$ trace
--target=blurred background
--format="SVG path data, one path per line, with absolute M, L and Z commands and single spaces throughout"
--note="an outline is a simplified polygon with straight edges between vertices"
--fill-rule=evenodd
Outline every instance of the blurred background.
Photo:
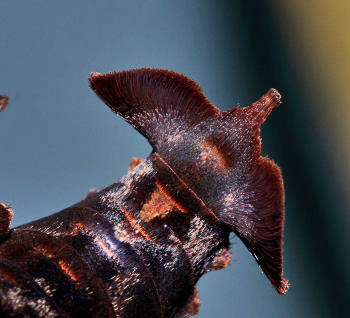
M 206 274 L 199 282 L 201 311 L 198 317 L 350 317 L 349 197 L 350 181 L 350 38 L 349 33 L 350 1 L 267 1 L 166 1 L 154 0 L 132 1 L 84 0 L 76 1 L 0 1 L 0 93 L 10 96 L 10 106 L 0 114 L 0 200 L 12 206 L 15 212 L 14 226 L 51 214 L 79 201 L 90 188 L 102 188 L 120 179 L 127 171 L 131 156 L 147 157 L 151 150 L 145 139 L 102 104 L 88 86 L 87 77 L 91 71 L 105 72 L 141 67 L 155 67 L 171 69 L 188 75 L 199 83 L 210 100 L 224 111 L 237 103 L 245 106 L 256 100 L 271 87 L 278 89 L 283 97 L 283 105 L 273 112 L 263 127 L 263 152 L 278 163 L 285 173 L 286 197 L 285 274 L 293 284 L 286 296 L 278 295 L 256 265 L 254 260 L 237 238 L 232 237 L 233 262 L 226 270 Z

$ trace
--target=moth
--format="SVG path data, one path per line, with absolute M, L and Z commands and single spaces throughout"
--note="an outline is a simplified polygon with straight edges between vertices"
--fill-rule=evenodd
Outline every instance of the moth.
M 122 117 L 147 138 L 153 149 L 147 160 L 133 159 L 129 173 L 118 182 L 102 190 L 90 192 L 82 201 L 55 214 L 12 229 L 10 223 L 13 213 L 8 205 L 0 203 L 0 317 L 118 317 L 122 318 L 157 317 L 189 317 L 197 313 L 199 304 L 196 284 L 201 276 L 209 271 L 226 267 L 230 261 L 229 236 L 233 231 L 249 250 L 278 293 L 285 294 L 290 283 L 283 276 L 282 256 L 284 224 L 284 187 L 280 169 L 272 160 L 261 156 L 260 127 L 274 108 L 281 103 L 281 95 L 272 88 L 256 102 L 247 107 L 234 106 L 231 110 L 222 112 L 205 97 L 197 84 L 186 76 L 167 70 L 145 68 L 105 74 L 92 73 L 89 79 L 91 87 L 113 112 Z

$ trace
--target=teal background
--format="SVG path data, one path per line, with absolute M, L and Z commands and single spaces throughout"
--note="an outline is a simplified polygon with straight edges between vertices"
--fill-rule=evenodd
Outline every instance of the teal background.
M 270 1 L 91 1 L 47 1 L 41 0 L 23 1 L 0 1 L 0 93 L 10 96 L 10 105 L 0 116 L 0 200 L 12 206 L 15 211 L 14 226 L 51 214 L 79 201 L 90 188 L 102 188 L 120 179 L 127 171 L 131 157 L 147 157 L 151 149 L 144 138 L 102 104 L 88 86 L 87 77 L 92 71 L 105 72 L 141 67 L 167 68 L 187 75 L 199 83 L 210 100 L 224 111 L 237 103 L 247 105 L 256 100 L 271 87 L 277 88 L 284 96 L 284 104 L 272 114 L 263 128 L 263 153 L 278 162 L 284 172 L 286 187 L 286 212 L 285 273 L 293 285 L 286 296 L 278 296 L 237 237 L 232 237 L 233 260 L 230 267 L 222 271 L 207 274 L 198 282 L 202 305 L 199 317 L 344 317 L 349 311 L 349 282 L 348 213 L 347 192 L 341 188 L 334 173 L 324 133 L 309 105 L 318 103 L 318 88 L 316 80 L 311 92 L 305 90 L 289 58 L 288 46 L 283 31 L 289 25 L 283 25 Z

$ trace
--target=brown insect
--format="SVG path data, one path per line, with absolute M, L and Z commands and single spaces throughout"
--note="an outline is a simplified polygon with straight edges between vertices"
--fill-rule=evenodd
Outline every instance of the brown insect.
M 260 155 L 261 148 L 260 127 L 272 110 L 280 104 L 280 94 L 272 88 L 260 100 L 245 108 L 236 107 L 222 113 L 205 97 L 197 84 L 183 75 L 171 71 L 156 69 L 139 69 L 106 74 L 93 73 L 89 79 L 91 87 L 108 106 L 132 125 L 149 140 L 154 150 L 146 160 L 133 159 L 129 173 L 121 180 L 102 190 L 89 193 L 82 201 L 58 213 L 11 230 L 9 226 L 12 215 L 11 207 L 0 204 L 1 227 L 0 262 L 0 313 L 2 317 L 188 317 L 197 313 L 199 301 L 195 286 L 200 277 L 209 271 L 226 267 L 230 260 L 229 235 L 232 231 L 242 240 L 278 292 L 283 295 L 288 289 L 288 281 L 283 277 L 282 256 L 284 221 L 284 188 L 280 170 L 274 162 Z

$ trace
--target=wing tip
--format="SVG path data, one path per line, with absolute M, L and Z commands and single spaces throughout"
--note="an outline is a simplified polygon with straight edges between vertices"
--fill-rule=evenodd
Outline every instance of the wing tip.
M 239 109 L 238 114 L 242 115 L 242 116 L 247 118 L 253 127 L 260 127 L 266 120 L 273 110 L 279 106 L 282 102 L 282 96 L 275 88 L 271 88 L 261 97 L 257 101 L 246 107 Z M 235 113 L 233 108 L 232 113 L 235 114 Z M 227 112 L 231 114 L 231 111 Z
M 270 190 L 275 206 L 275 213 L 271 212 L 275 217 L 274 221 L 275 233 L 274 238 L 276 245 L 274 249 L 270 251 L 271 260 L 270 264 L 264 270 L 265 274 L 270 280 L 272 284 L 279 294 L 285 295 L 290 286 L 289 280 L 283 277 L 283 250 L 285 226 L 285 193 L 282 172 L 279 166 L 272 160 L 266 157 L 260 157 L 259 161 L 262 168 L 270 178 L 269 182 L 270 186 Z M 270 226 L 273 226 L 272 222 Z
M 226 223 L 231 226 L 233 230 L 243 242 L 251 253 L 266 276 L 279 294 L 285 294 L 290 286 L 288 280 L 283 277 L 283 245 L 284 241 L 285 203 L 284 185 L 281 170 L 275 162 L 266 157 L 260 157 L 255 170 L 246 181 L 248 191 L 247 194 L 250 199 L 250 204 L 246 207 L 242 206 L 242 211 L 236 213 L 236 220 L 225 219 Z M 249 214 L 245 213 L 245 209 L 249 209 L 254 207 Z M 247 219 L 250 221 L 247 226 Z
M 276 289 L 279 294 L 284 295 L 286 294 L 291 285 L 288 280 L 289 279 L 283 278 L 282 278 L 277 286 L 275 286 Z

